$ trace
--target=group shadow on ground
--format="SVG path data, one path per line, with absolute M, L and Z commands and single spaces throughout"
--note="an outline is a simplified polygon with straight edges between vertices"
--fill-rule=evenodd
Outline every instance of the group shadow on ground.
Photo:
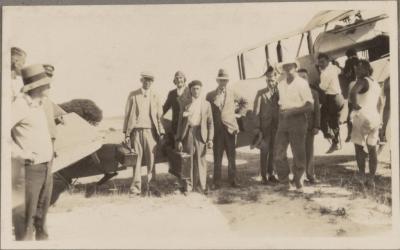
M 329 197 L 333 198 L 343 196 L 349 197 L 349 194 L 332 193 L 318 191 L 327 187 L 338 187 L 343 188 L 351 193 L 352 198 L 358 197 L 371 199 L 379 203 L 391 205 L 391 177 L 379 175 L 379 170 L 376 179 L 376 189 L 370 190 L 360 185 L 356 178 L 357 170 L 354 161 L 354 156 L 350 155 L 315 156 L 315 164 L 316 176 L 320 181 L 315 192 L 300 195 L 293 192 L 279 192 L 284 196 L 294 199 L 301 197 L 305 199 L 309 199 L 313 197 Z M 259 157 L 249 153 L 238 152 L 237 158 L 245 160 L 246 164 L 239 164 L 237 167 L 237 173 L 241 186 L 240 188 L 232 188 L 228 185 L 227 181 L 223 182 L 221 189 L 214 191 L 209 190 L 208 195 L 216 204 L 229 204 L 237 202 L 258 202 L 261 195 L 277 192 L 272 185 L 261 185 L 259 180 L 256 178 L 259 174 Z M 73 192 L 83 192 L 88 197 L 95 195 L 99 196 L 112 195 L 116 194 L 123 195 L 128 194 L 132 178 L 119 178 L 117 177 L 99 186 L 95 182 L 86 184 L 78 184 L 74 185 Z M 162 196 L 173 195 L 178 193 L 177 178 L 170 174 L 158 174 L 155 183 Z M 213 164 L 209 161 L 208 166 L 208 185 L 212 183 Z M 379 168 L 390 168 L 390 164 L 379 164 Z M 223 166 L 223 177 L 227 175 L 227 166 Z M 290 158 L 289 163 L 293 164 Z

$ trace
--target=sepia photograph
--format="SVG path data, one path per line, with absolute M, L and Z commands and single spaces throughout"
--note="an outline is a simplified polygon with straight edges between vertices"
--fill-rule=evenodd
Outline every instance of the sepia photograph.
M 118 4 L 99 0 L 75 2 L 6 1 L 1 7 L 2 68 L 1 81 L 1 249 L 396 249 L 400 249 L 399 168 L 398 10 L 397 1 L 228 2 L 128 1 Z

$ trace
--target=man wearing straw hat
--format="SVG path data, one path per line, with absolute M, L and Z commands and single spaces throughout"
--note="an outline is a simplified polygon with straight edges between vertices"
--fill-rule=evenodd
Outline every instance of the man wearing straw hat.
M 21 79 L 17 78 L 22 75 L 21 74 L 21 70 L 25 64 L 26 56 L 26 52 L 21 49 L 17 47 L 12 47 L 11 50 L 11 76 L 12 80 L 11 85 L 11 92 L 12 90 L 11 96 L 12 100 L 15 100 L 16 96 L 20 94 L 21 93 L 21 89 L 23 85 Z
M 282 62 L 282 67 L 285 78 L 278 83 L 279 103 L 279 122 L 275 140 L 274 162 L 277 170 L 279 180 L 281 184 L 278 188 L 281 190 L 290 190 L 290 185 L 289 176 L 290 170 L 287 155 L 287 149 L 290 143 L 294 161 L 293 174 L 297 192 L 302 192 L 302 177 L 305 171 L 306 165 L 306 153 L 305 149 L 306 141 L 307 122 L 306 113 L 313 111 L 313 99 L 311 91 L 307 82 L 296 74 L 297 63 L 293 61 Z
M 51 80 L 47 75 L 42 64 L 37 64 L 26 67 L 21 70 L 24 85 L 21 93 L 12 104 L 11 131 L 13 141 L 17 146 L 18 152 L 13 151 L 13 157 L 18 159 L 21 164 L 25 166 L 25 221 L 23 237 L 19 239 L 29 240 L 33 240 L 33 234 L 35 230 L 37 240 L 43 240 L 48 238 L 48 234 L 46 230 L 46 217 L 52 190 L 52 179 L 51 168 L 54 152 L 50 133 L 45 111 L 43 107 L 43 100 L 47 97 L 50 86 Z M 36 216 L 40 213 L 40 219 Z M 13 168 L 18 167 L 14 165 Z
M 221 171 L 223 154 L 225 150 L 226 152 L 228 160 L 228 177 L 230 186 L 235 187 L 240 187 L 240 186 L 236 177 L 236 137 L 239 132 L 239 128 L 236 117 L 240 115 L 244 115 L 244 113 L 247 109 L 247 101 L 236 93 L 231 89 L 227 87 L 229 80 L 229 75 L 225 69 L 220 69 L 216 79 L 218 86 L 216 89 L 208 93 L 206 98 L 211 104 L 213 114 L 214 128 L 214 141 L 213 139 L 214 162 L 213 189 L 219 189 L 221 184 Z M 237 108 L 238 104 L 242 101 L 244 105 L 241 107 Z
M 137 160 L 136 165 L 133 170 L 133 178 L 130 190 L 130 195 L 133 197 L 141 194 L 141 173 L 142 159 L 144 158 L 147 164 L 148 169 L 147 174 L 146 195 L 150 195 L 150 187 L 156 195 L 159 195 L 159 191 L 154 187 L 149 185 L 154 181 L 155 175 L 155 166 L 154 155 L 156 148 L 158 142 L 163 142 L 164 133 L 164 129 L 161 122 L 162 112 L 162 108 L 158 97 L 151 87 L 154 80 L 153 74 L 149 72 L 141 72 L 141 79 L 142 87 L 130 93 L 126 104 L 125 113 L 125 118 L 123 126 L 123 131 L 126 143 L 131 146 L 137 154 Z

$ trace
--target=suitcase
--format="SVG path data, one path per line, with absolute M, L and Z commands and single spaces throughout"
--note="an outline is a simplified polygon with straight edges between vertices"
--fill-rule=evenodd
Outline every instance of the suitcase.
M 188 153 L 180 152 L 176 151 L 170 147 L 167 147 L 167 153 L 169 164 L 169 173 L 181 179 L 190 179 L 191 175 L 191 155 L 187 154 Z
M 116 159 L 121 165 L 130 167 L 134 167 L 136 164 L 137 158 L 137 154 L 130 148 L 124 144 L 123 144 L 116 147 Z

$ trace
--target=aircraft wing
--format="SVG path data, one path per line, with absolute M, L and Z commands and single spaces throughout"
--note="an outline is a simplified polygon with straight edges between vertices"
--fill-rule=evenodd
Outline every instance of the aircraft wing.
M 307 31 L 317 28 L 331 22 L 343 19 L 344 18 L 357 13 L 357 10 L 328 10 L 326 11 L 322 11 L 315 15 L 308 23 L 304 28 L 304 32 Z
M 57 138 L 54 145 L 57 156 L 54 160 L 53 165 L 52 172 L 56 172 L 61 169 L 70 165 L 85 157 L 98 150 L 103 145 L 103 141 L 96 129 L 75 113 L 70 113 L 63 115 L 64 124 L 57 124 Z

